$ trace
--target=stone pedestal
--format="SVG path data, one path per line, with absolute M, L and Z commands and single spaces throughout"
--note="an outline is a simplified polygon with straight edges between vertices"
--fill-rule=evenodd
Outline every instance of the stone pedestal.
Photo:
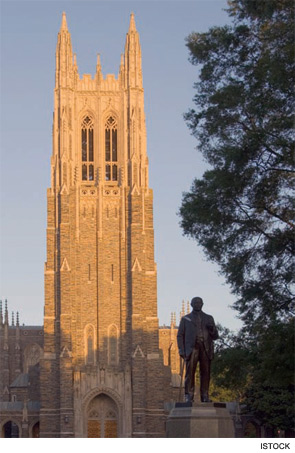
M 166 428 L 166 437 L 171 438 L 231 438 L 235 437 L 234 432 L 234 425 L 229 412 L 226 408 L 226 405 L 222 403 L 195 403 L 191 404 L 181 403 L 177 403 L 171 411 L 167 419 Z

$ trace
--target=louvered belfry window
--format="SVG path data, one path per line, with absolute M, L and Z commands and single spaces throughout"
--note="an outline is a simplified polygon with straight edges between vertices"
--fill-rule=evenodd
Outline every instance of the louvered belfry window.
M 93 128 L 93 123 L 92 119 L 87 115 L 82 121 L 81 134 L 81 147 L 82 169 L 82 181 L 94 181 L 94 151 Z
M 117 161 L 118 163 L 117 142 L 117 122 L 111 115 L 107 120 L 105 126 L 105 177 L 106 181 L 118 181 L 118 166 Z

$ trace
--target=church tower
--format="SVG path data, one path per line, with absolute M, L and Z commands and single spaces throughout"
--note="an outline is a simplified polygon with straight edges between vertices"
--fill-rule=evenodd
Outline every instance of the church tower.
M 53 148 L 51 160 L 51 185 L 47 193 L 47 259 L 45 266 L 44 354 L 41 364 L 41 437 L 160 437 L 164 435 L 164 401 L 169 384 L 169 371 L 163 364 L 159 348 L 157 308 L 157 273 L 154 258 L 153 195 L 149 183 L 141 60 L 141 49 L 133 13 L 131 15 L 129 28 L 117 78 L 111 74 L 103 76 L 98 54 L 95 77 L 85 74 L 80 78 L 64 12 L 57 42 L 53 127 Z

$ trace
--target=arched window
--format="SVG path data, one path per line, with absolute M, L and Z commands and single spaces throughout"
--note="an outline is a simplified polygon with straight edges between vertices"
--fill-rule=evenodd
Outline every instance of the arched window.
M 92 119 L 88 115 L 82 120 L 81 133 L 81 149 L 82 171 L 82 181 L 94 181 L 94 164 L 93 166 L 94 158 L 94 153 L 93 130 L 93 123 Z
M 117 122 L 111 115 L 107 120 L 105 126 L 105 177 L 106 181 L 118 181 L 118 168 L 117 164 L 118 160 L 117 151 Z

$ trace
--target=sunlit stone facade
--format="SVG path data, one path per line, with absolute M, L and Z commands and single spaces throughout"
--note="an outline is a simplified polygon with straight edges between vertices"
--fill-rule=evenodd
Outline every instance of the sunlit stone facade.
M 111 74 L 103 76 L 98 55 L 95 77 L 85 74 L 80 79 L 76 58 L 72 51 L 71 38 L 64 13 L 56 50 L 56 72 L 54 98 L 53 149 L 51 160 L 51 186 L 48 190 L 47 231 L 47 258 L 45 269 L 44 354 L 41 362 L 41 396 L 40 437 L 158 437 L 164 435 L 164 402 L 169 398 L 170 370 L 164 366 L 160 349 L 157 310 L 157 272 L 154 258 L 153 193 L 149 186 L 148 165 L 140 48 L 139 37 L 132 14 L 117 78 Z

